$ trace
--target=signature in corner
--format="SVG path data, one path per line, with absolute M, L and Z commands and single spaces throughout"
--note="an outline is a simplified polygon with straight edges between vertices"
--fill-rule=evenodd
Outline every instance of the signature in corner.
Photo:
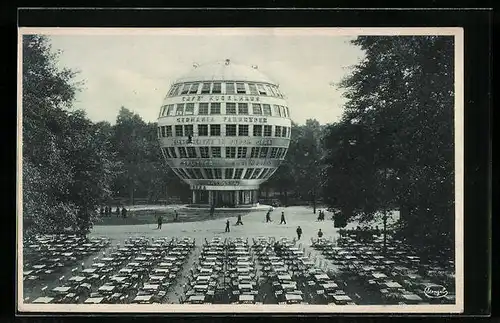
M 425 288 L 424 293 L 427 297 L 432 298 L 441 298 L 445 297 L 448 293 L 448 292 L 444 286 L 440 285 L 430 285 Z

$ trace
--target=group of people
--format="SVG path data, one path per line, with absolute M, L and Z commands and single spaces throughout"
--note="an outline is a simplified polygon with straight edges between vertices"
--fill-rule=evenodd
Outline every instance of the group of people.
M 266 223 L 271 222 L 272 222 L 271 216 L 272 208 L 270 208 L 266 214 Z M 281 215 L 281 219 L 280 224 L 286 224 L 286 221 L 284 211 L 282 211 Z
M 325 212 L 323 210 L 319 210 L 318 215 L 317 221 L 324 221 L 325 219 Z
M 101 206 L 100 211 L 100 215 L 103 216 L 111 216 L 113 212 L 111 206 Z M 123 207 L 120 212 L 120 207 L 117 206 L 115 212 L 113 213 L 115 213 L 117 217 L 121 214 L 123 218 L 126 218 L 127 213 L 127 209 L 124 207 Z

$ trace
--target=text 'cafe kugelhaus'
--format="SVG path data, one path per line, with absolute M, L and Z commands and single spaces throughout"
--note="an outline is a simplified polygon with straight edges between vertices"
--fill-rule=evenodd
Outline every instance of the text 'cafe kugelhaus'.
M 168 164 L 180 178 L 190 185 L 193 205 L 224 207 L 250 206 L 257 203 L 259 185 L 271 177 L 286 155 L 290 140 L 291 126 L 289 108 L 277 83 L 272 81 L 254 66 L 244 66 L 227 60 L 199 66 L 195 65 L 192 71 L 174 82 L 162 105 L 158 121 L 158 135 L 162 152 Z

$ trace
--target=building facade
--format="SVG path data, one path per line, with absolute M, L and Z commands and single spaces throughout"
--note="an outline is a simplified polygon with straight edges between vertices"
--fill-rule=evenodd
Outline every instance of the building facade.
M 193 204 L 220 207 L 232 207 L 257 203 L 259 185 L 271 177 L 286 155 L 290 140 L 291 128 L 290 110 L 278 85 L 258 70 L 256 66 L 248 67 L 226 60 L 219 62 L 195 67 L 192 71 L 173 83 L 161 107 L 158 122 L 158 136 L 163 155 L 167 163 L 180 178 L 190 185 Z

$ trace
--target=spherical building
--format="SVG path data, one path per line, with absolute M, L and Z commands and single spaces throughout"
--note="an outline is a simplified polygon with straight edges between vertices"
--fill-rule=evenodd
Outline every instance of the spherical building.
M 259 185 L 268 179 L 276 170 L 285 156 L 289 146 L 291 126 L 289 109 L 278 85 L 260 72 L 256 66 L 246 66 L 235 64 L 229 60 L 211 64 L 195 66 L 191 72 L 174 82 L 163 103 L 158 120 L 158 135 L 163 154 L 168 164 L 179 177 L 191 186 L 192 194 L 192 203 L 198 205 L 221 207 L 233 207 L 257 203 Z

